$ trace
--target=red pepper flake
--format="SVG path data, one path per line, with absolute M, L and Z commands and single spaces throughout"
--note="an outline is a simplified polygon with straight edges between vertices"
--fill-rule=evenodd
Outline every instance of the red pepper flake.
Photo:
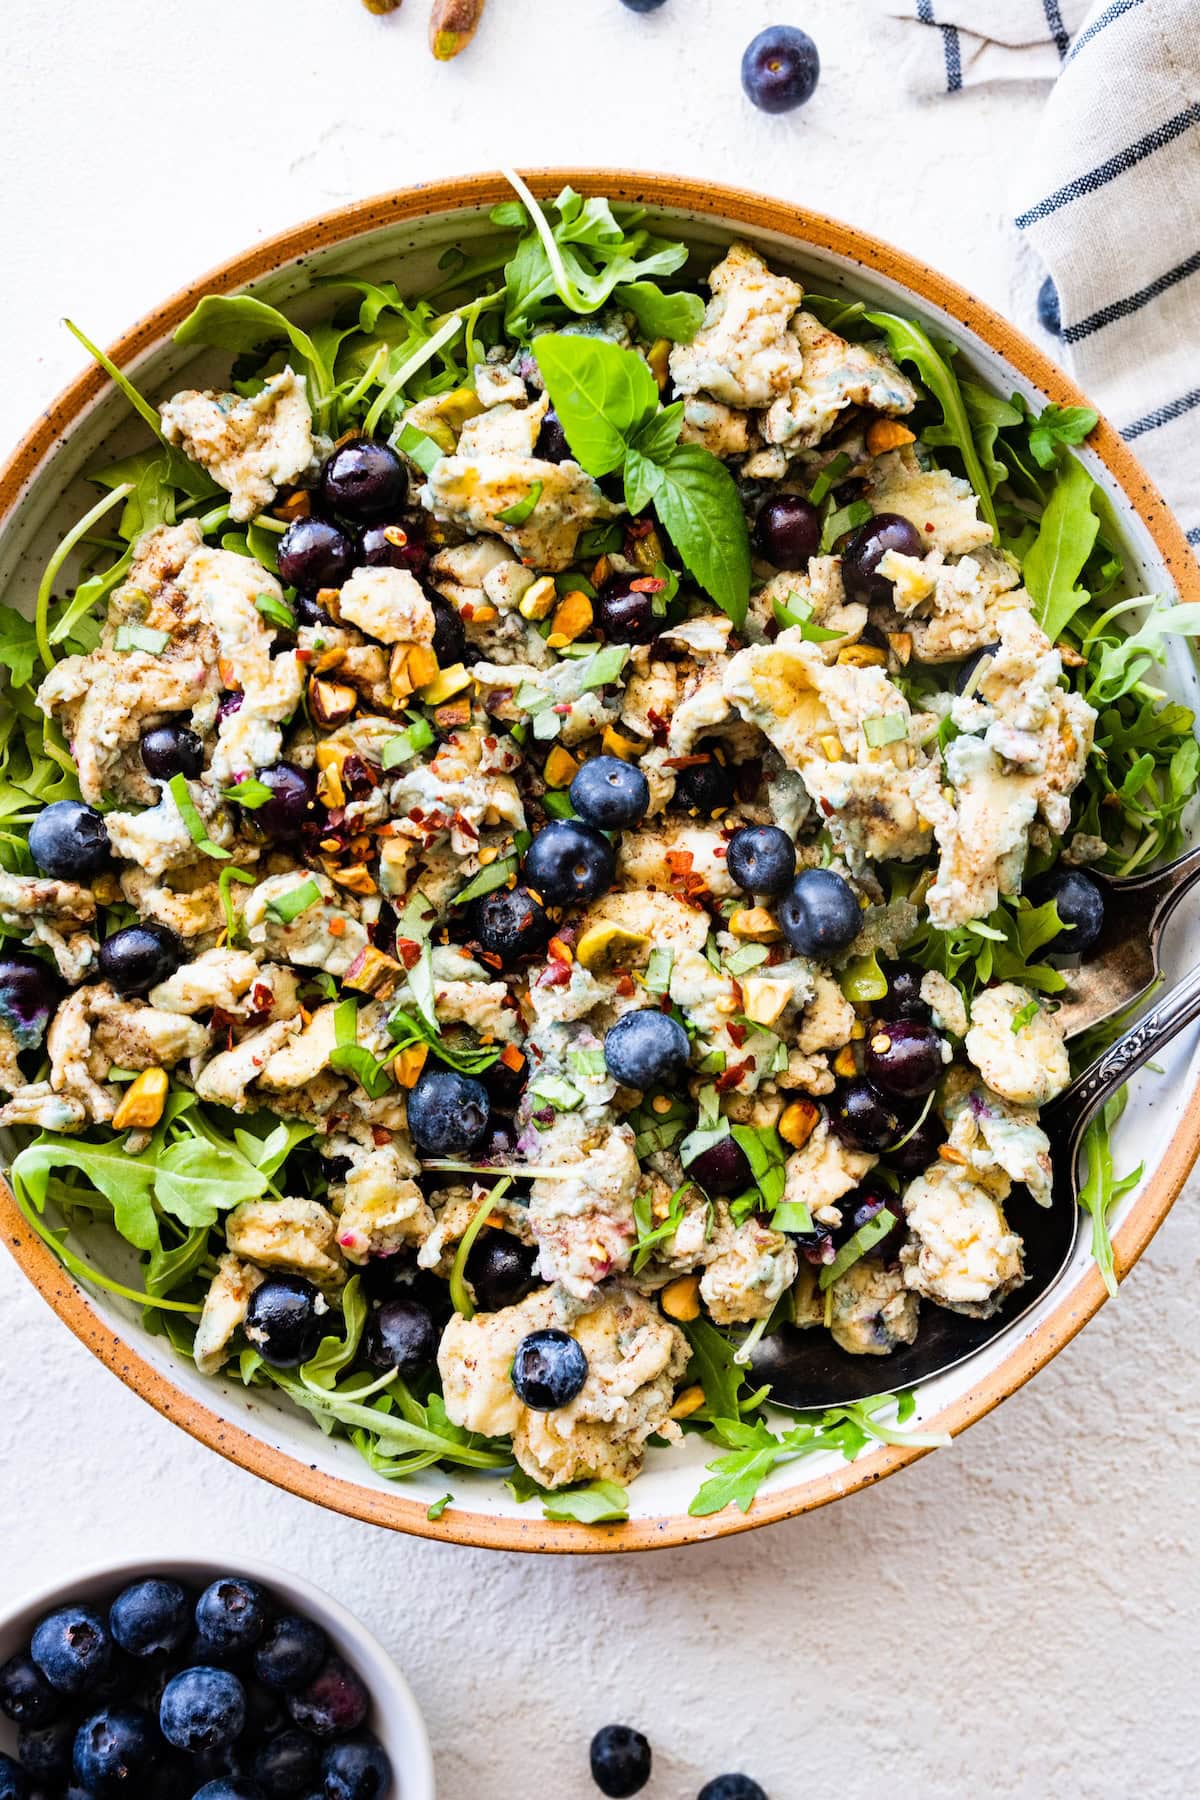
M 727 855 L 727 847 L 724 845 L 713 847 L 712 854 L 715 859 L 725 858 Z
M 717 1077 L 714 1085 L 719 1093 L 727 1092 L 736 1086 L 746 1074 L 755 1071 L 757 1061 L 753 1055 L 738 1063 L 730 1066 Z
M 683 769 L 707 764 L 713 760 L 711 753 L 695 753 L 664 759 L 663 766 L 668 768 Z
M 489 967 L 498 970 L 502 969 L 503 965 L 501 957 L 494 953 L 487 952 L 480 950 L 478 953 L 479 960 Z
M 462 603 L 460 610 L 460 616 L 465 623 L 469 623 L 473 618 L 475 611 L 475 605 L 469 601 Z
M 729 1021 L 726 1026 L 727 1033 L 735 1046 L 740 1049 L 744 1044 L 747 1034 L 746 1027 L 734 1021 Z
M 473 839 L 478 839 L 479 833 L 476 827 L 460 812 L 456 811 L 453 815 L 453 823 L 460 832 Z
M 423 822 L 425 815 L 422 808 L 415 806 L 410 809 L 407 816 L 415 823 L 419 824 Z
M 626 537 L 631 540 L 637 541 L 649 535 L 653 528 L 653 520 L 633 520 L 626 526 Z
M 555 713 L 564 716 L 568 715 L 571 712 L 573 703 L 567 702 L 555 704 L 552 709 Z
M 252 999 L 256 1012 L 261 1013 L 270 1011 L 275 1006 L 275 995 L 268 984 L 259 982 L 254 984 L 252 991 Z
M 295 650 L 295 658 L 298 663 L 306 664 L 311 661 L 314 653 L 311 649 L 300 647 Z
M 419 941 L 398 938 L 396 944 L 396 956 L 406 970 L 412 969 L 420 959 L 421 951 L 421 945 Z
M 654 594 L 664 590 L 667 584 L 664 579 L 655 577 L 641 577 L 631 582 L 629 591 Z
M 668 850 L 666 857 L 669 872 L 677 878 L 685 876 L 692 872 L 694 859 L 693 853 L 685 850 Z
M 924 529 L 926 533 L 932 534 L 935 528 L 934 524 L 931 522 L 925 522 Z
M 822 797 L 819 802 L 822 811 L 827 817 L 833 815 L 835 809 L 832 803 L 826 798 Z
M 227 1030 L 242 1022 L 237 1016 L 220 1007 L 214 1007 L 211 1017 L 210 1024 L 213 1030 Z
M 616 992 L 623 997 L 631 997 L 635 991 L 635 985 L 630 975 L 623 973 L 617 976 L 615 983 Z
M 571 977 L 571 969 L 569 964 L 555 961 L 547 964 L 536 980 L 536 985 L 545 988 L 561 987 L 569 984 Z M 496 965 L 499 966 L 499 958 Z
M 379 1125 L 373 1125 L 371 1128 L 373 1141 L 377 1147 L 383 1147 L 391 1143 L 393 1136 L 392 1130 Z
M 498 745 L 498 740 L 495 736 L 487 735 L 482 739 L 483 747 L 489 751 L 495 751 Z

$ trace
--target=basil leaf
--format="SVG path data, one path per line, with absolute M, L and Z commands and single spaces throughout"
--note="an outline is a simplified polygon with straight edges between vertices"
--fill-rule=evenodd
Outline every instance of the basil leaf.
M 568 334 L 546 334 L 534 340 L 533 353 L 574 458 L 595 479 L 621 466 L 626 452 L 626 438 L 658 410 L 658 390 L 653 374 L 642 357 L 605 340 Z
M 641 336 L 648 341 L 665 338 L 678 343 L 691 343 L 703 320 L 706 305 L 699 295 L 688 293 L 665 294 L 656 284 L 648 281 L 623 284 L 615 290 L 614 299 L 621 308 L 634 314 Z
M 268 900 L 264 909 L 280 922 L 286 925 L 294 921 L 299 915 L 321 899 L 321 893 L 316 881 L 310 878 Z
M 524 524 L 530 518 L 537 506 L 543 490 L 543 482 L 535 479 L 524 497 L 496 515 L 499 520 L 509 525 L 518 526 Z
M 631 514 L 639 514 L 649 505 L 662 486 L 664 478 L 662 467 L 634 447 L 630 447 L 626 454 L 623 473 L 625 504 Z
M 688 571 L 736 626 L 744 624 L 749 598 L 751 571 L 748 531 L 737 487 L 725 466 L 702 446 L 679 443 L 663 466 L 663 481 L 653 500 L 657 515 L 669 533 Z
M 171 777 L 167 785 L 182 820 L 193 842 L 210 857 L 220 860 L 228 860 L 231 853 L 213 842 L 207 835 L 207 828 L 191 798 L 186 779 L 181 773 Z
M 1053 643 L 1090 596 L 1078 583 L 1096 540 L 1100 523 L 1093 507 L 1095 484 L 1082 462 L 1071 456 L 1066 461 L 1051 493 L 1035 541 L 1025 556 L 1023 570 L 1025 585 L 1034 603 L 1035 617 Z
M 678 441 L 683 421 L 683 402 L 676 402 L 650 418 L 634 432 L 630 446 L 652 461 L 661 462 L 665 461 Z

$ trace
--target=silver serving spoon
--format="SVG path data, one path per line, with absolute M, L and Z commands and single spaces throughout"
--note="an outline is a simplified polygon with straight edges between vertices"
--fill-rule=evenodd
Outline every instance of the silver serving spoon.
M 771 1383 L 770 1403 L 791 1410 L 823 1409 L 928 1381 L 949 1370 L 1016 1325 L 1063 1276 L 1087 1221 L 1078 1204 L 1080 1153 L 1088 1124 L 1131 1076 L 1200 1015 L 1200 969 L 1200 964 L 1158 999 L 1042 1111 L 1040 1121 L 1050 1140 L 1054 1172 L 1051 1205 L 1041 1208 L 1019 1187 L 1005 1205 L 1006 1218 L 1025 1241 L 1026 1282 L 988 1319 L 973 1319 L 927 1303 L 922 1309 L 917 1341 L 883 1358 L 845 1353 L 824 1330 L 785 1325 L 758 1344 L 750 1362 L 755 1381 Z M 1165 924 L 1184 896 L 1200 879 L 1199 846 L 1157 872 L 1121 879 L 1097 877 L 1105 887 L 1106 921 L 1096 955 L 1071 976 L 1066 994 L 1070 1036 L 1134 1004 L 1159 980 L 1159 949 Z

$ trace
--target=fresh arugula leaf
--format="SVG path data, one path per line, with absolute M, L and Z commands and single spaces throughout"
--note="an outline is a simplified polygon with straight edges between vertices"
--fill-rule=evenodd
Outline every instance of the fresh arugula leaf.
M 175 342 L 181 345 L 204 345 L 244 352 L 257 350 L 265 345 L 287 342 L 303 363 L 309 383 L 309 398 L 315 407 L 328 400 L 332 387 L 332 373 L 311 337 L 274 307 L 247 294 L 231 296 L 210 294 L 203 297 L 193 311 L 175 331 Z
M 1023 574 L 1026 587 L 1034 603 L 1035 618 L 1052 642 L 1057 641 L 1065 627 L 1087 602 L 1089 594 L 1077 584 L 1095 542 L 1100 523 L 1093 508 L 1095 484 L 1081 461 L 1068 456 L 1051 493 L 1034 542 L 1024 559 Z
M 162 1209 L 191 1229 L 213 1225 L 221 1211 L 263 1196 L 268 1186 L 267 1177 L 231 1147 L 222 1147 L 201 1137 L 189 1137 L 168 1146 L 159 1157 L 154 1179 L 154 1195 Z
M 129 1156 L 123 1139 L 115 1138 L 104 1144 L 91 1144 L 53 1133 L 44 1133 L 17 1155 L 12 1166 L 13 1179 L 39 1213 L 45 1211 L 50 1177 L 57 1168 L 78 1172 L 112 1205 L 114 1226 L 123 1239 L 139 1251 L 161 1250 L 159 1227 L 153 1204 L 156 1157 L 145 1152 L 135 1157 Z
M 1144 1170 L 1144 1163 L 1122 1178 L 1115 1177 L 1111 1140 L 1111 1134 L 1126 1105 L 1129 1090 L 1123 1086 L 1104 1106 L 1088 1127 L 1082 1143 L 1088 1171 L 1078 1190 L 1078 1203 L 1092 1220 L 1091 1251 L 1110 1295 L 1115 1297 L 1117 1290 L 1113 1247 L 1109 1227 L 1109 1215 L 1116 1203 L 1140 1181 Z
M 544 1492 L 542 1499 L 543 1514 L 548 1518 L 557 1521 L 572 1521 L 587 1525 L 623 1521 L 628 1518 L 628 1491 L 623 1485 L 609 1480 L 598 1480 L 579 1487 L 571 1487 Z
M 671 1195 L 667 1212 L 663 1219 L 656 1223 L 653 1216 L 651 1190 L 646 1189 L 636 1196 L 633 1203 L 633 1210 L 637 1239 L 632 1265 L 632 1273 L 639 1274 L 658 1245 L 673 1237 L 685 1215 L 687 1194 L 695 1190 L 694 1183 L 685 1180 Z
M 690 343 L 699 329 L 705 313 L 705 304 L 699 295 L 688 293 L 664 293 L 660 287 L 649 281 L 623 284 L 615 290 L 614 298 L 621 309 L 634 313 L 641 337 L 648 342 L 664 338 L 677 343 Z
M 974 382 L 962 378 L 959 386 L 989 490 L 992 494 L 1008 475 L 1007 465 L 999 458 L 997 447 L 1000 431 L 1022 426 L 1025 416 L 1017 406 L 994 395 Z M 927 427 L 920 433 L 924 443 L 937 447 L 945 445 L 956 448 L 956 440 L 953 430 L 944 423 Z
M 723 1442 L 733 1442 L 726 1429 L 728 1421 L 740 1421 L 743 1415 L 761 1405 L 769 1390 L 765 1387 L 747 1394 L 744 1366 L 736 1362 L 737 1347 L 708 1321 L 702 1317 L 681 1325 L 692 1349 L 692 1362 L 688 1371 L 688 1379 L 703 1386 L 706 1405 L 695 1417 L 706 1420 Z
M 335 1388 L 338 1376 L 352 1365 L 357 1355 L 369 1313 L 369 1307 L 360 1276 L 354 1275 L 346 1284 L 340 1299 L 342 1331 L 323 1337 L 312 1357 L 300 1367 L 300 1377 L 306 1386 L 328 1392 Z
M 658 388 L 645 359 L 606 340 L 569 334 L 545 334 L 534 341 L 533 354 L 575 460 L 596 479 L 620 467 L 625 459 L 627 441 L 658 409 Z
M 1041 468 L 1048 470 L 1055 467 L 1059 445 L 1080 445 L 1098 424 L 1098 415 L 1091 408 L 1073 407 L 1061 408 L 1051 402 L 1042 412 L 1029 428 L 1027 441 L 1032 455 Z
M 923 328 L 914 321 L 890 313 L 867 309 L 862 316 L 882 332 L 895 360 L 915 366 L 922 381 L 941 408 L 945 442 L 954 446 L 962 460 L 967 478 L 978 499 L 981 516 L 996 530 L 998 526 L 991 488 L 978 452 L 967 406 L 956 375 L 948 359 L 939 353 Z
M 19 686 L 30 682 L 38 657 L 38 644 L 35 624 L 9 605 L 3 603 L 0 607 L 0 660 L 9 670 L 11 680 Z

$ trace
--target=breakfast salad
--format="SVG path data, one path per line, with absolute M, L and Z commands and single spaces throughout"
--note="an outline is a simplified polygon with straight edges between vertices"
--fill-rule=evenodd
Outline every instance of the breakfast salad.
M 1096 415 L 994 395 L 918 320 L 818 293 L 741 241 L 697 261 L 637 211 L 566 191 L 544 209 L 516 177 L 488 240 L 446 247 L 433 289 L 414 299 L 386 279 L 331 278 L 286 312 L 246 295 L 206 297 L 176 334 L 223 372 L 154 406 L 98 351 L 153 435 L 150 446 L 90 475 L 102 493 L 54 553 L 31 618 L 3 609 L 0 800 L 0 1122 L 15 1136 L 11 1183 L 24 1214 L 78 1279 L 122 1294 L 204 1374 L 280 1391 L 355 1446 L 380 1476 L 489 1470 L 556 1518 L 618 1518 L 648 1451 L 700 1430 L 721 1452 L 693 1510 L 741 1504 L 778 1461 L 897 1436 L 912 1400 L 883 1394 L 930 1306 L 986 1318 L 1022 1287 L 1027 1246 L 1005 1212 L 1014 1189 L 1048 1206 L 1051 1150 L 1038 1113 L 1071 1079 L 1054 996 L 1100 934 L 1104 895 L 1088 869 L 1123 873 L 1174 849 L 1199 768 L 1191 714 L 1155 684 L 1170 634 L 1194 632 L 1193 610 L 1133 596 L 1106 502 L 1075 455 Z M 786 1322 L 881 1363 L 881 1397 L 776 1431 L 753 1373 L 754 1346 Z M 1111 1114 L 1090 1133 L 1094 1250 L 1111 1277 L 1106 1214 L 1124 1189 L 1106 1147 Z

